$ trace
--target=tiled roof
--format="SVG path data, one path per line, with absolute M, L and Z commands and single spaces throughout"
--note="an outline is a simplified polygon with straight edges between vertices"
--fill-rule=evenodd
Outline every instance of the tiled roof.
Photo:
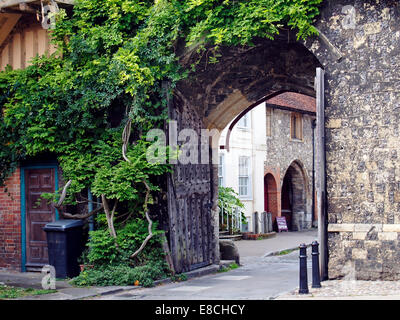
M 298 110 L 303 111 L 312 112 L 316 113 L 316 99 L 312 97 L 297 93 L 291 92 L 285 92 L 266 101 L 267 104 L 273 104 Z

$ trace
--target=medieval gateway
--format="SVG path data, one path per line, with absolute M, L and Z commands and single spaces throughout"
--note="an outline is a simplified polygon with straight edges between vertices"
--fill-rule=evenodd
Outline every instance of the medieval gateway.
M 253 47 L 226 47 L 221 49 L 222 56 L 217 64 L 208 64 L 204 60 L 190 79 L 180 83 L 169 105 L 169 118 L 177 121 L 178 131 L 184 128 L 196 129 L 200 137 L 201 129 L 217 129 L 221 131 L 233 120 L 237 121 L 252 107 L 285 92 L 296 92 L 316 98 L 317 104 L 316 149 L 316 200 L 321 248 L 321 272 L 325 279 L 343 276 L 343 265 L 354 266 L 358 279 L 400 280 L 400 152 L 399 133 L 400 109 L 400 4 L 394 0 L 349 1 L 324 0 L 320 15 L 315 24 L 319 31 L 319 36 L 300 43 L 292 33 L 282 33 L 275 41 L 257 40 Z M 168 210 L 163 219 L 176 272 L 180 272 L 219 262 L 217 193 L 218 187 L 218 165 L 206 164 L 177 164 L 168 179 Z M 26 232 L 26 193 L 31 191 L 25 178 L 31 168 L 40 168 L 39 174 L 43 176 L 43 188 L 55 189 L 59 179 L 56 163 L 23 163 L 0 191 L 0 268 L 24 270 L 28 262 L 33 263 Z M 34 20 L 21 23 L 13 15 L 1 14 L 1 69 L 9 64 L 22 69 L 30 57 L 45 50 L 49 45 L 45 33 Z M 195 48 L 180 51 L 181 63 L 188 66 L 197 59 Z M 39 244 L 32 253 L 44 250 Z M 218 153 L 218 145 L 214 145 L 213 152 Z

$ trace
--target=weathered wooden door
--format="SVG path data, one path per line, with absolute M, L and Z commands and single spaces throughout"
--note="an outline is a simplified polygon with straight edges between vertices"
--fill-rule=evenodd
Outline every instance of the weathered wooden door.
M 39 268 L 48 263 L 48 259 L 47 240 L 45 231 L 42 228 L 49 222 L 55 221 L 55 212 L 53 208 L 47 204 L 45 200 L 40 198 L 42 193 L 51 193 L 55 191 L 55 168 L 46 168 L 44 169 L 25 169 L 25 192 L 26 224 L 26 268 L 28 269 Z
M 173 173 L 169 175 L 168 182 L 168 218 L 169 222 L 168 233 L 171 253 L 176 273 L 189 271 L 198 268 L 211 264 L 215 261 L 215 249 L 216 243 L 214 226 L 215 222 L 212 216 L 212 168 L 210 164 L 201 164 L 200 159 L 202 150 L 199 143 L 198 149 L 199 163 L 195 164 L 191 163 L 187 164 L 182 164 L 179 160 L 174 166 Z M 173 106 L 170 106 L 170 119 L 176 122 L 176 132 L 169 136 L 169 144 L 179 136 L 179 132 L 184 129 L 193 129 L 197 134 L 200 140 L 202 125 L 202 119 L 195 111 L 190 109 L 185 103 L 175 101 Z M 178 142 L 178 146 L 185 143 Z

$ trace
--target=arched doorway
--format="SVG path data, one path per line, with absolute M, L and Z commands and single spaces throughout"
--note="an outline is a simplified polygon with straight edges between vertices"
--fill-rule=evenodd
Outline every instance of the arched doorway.
M 307 188 L 308 188 L 305 175 L 302 166 L 296 161 L 291 164 L 287 170 L 282 183 L 281 200 L 281 215 L 286 217 L 288 229 L 292 231 L 301 231 L 307 226 L 305 219 L 307 215 Z
M 275 225 L 276 219 L 278 215 L 278 193 L 277 184 L 275 179 L 273 175 L 269 173 L 267 173 L 264 178 L 264 209 L 266 212 L 270 212 L 272 215 L 272 224 Z

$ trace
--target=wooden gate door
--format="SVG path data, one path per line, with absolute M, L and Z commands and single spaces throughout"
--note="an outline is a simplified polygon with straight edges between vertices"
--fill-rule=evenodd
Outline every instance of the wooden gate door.
M 173 173 L 169 175 L 168 182 L 168 213 L 169 227 L 168 229 L 170 248 L 175 270 L 178 273 L 189 271 L 211 264 L 215 261 L 215 250 L 216 242 L 214 230 L 215 221 L 213 220 L 211 208 L 212 196 L 212 168 L 210 164 L 201 164 L 200 159 L 201 149 L 199 144 L 198 148 L 199 164 L 183 164 L 178 160 L 174 167 Z M 182 129 L 194 129 L 200 138 L 202 126 L 202 120 L 197 113 L 182 102 L 181 103 L 174 101 L 174 106 L 169 108 L 169 115 L 170 119 L 176 121 L 176 133 L 171 133 L 171 124 L 170 126 L 169 145 L 176 139 Z M 178 142 L 179 146 L 184 142 Z
M 46 200 L 40 198 L 41 193 L 53 193 L 55 190 L 55 168 L 46 168 L 44 169 L 25 169 L 25 188 L 26 240 L 26 270 L 41 268 L 43 265 L 48 264 L 48 259 L 47 240 L 45 231 L 42 228 L 49 222 L 55 221 L 55 211 L 52 207 L 48 205 Z

